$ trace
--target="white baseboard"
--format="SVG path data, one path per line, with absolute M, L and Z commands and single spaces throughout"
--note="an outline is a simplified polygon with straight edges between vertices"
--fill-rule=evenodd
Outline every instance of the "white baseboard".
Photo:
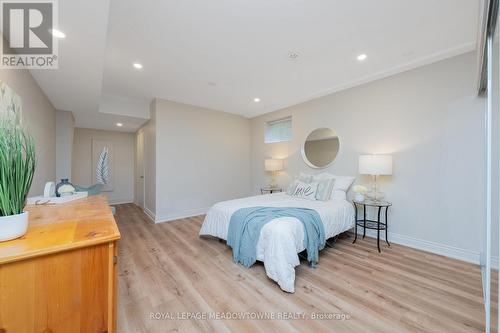
M 480 265 L 480 253 L 475 251 L 455 247 L 408 236 L 389 232 L 388 235 L 388 239 L 390 243 L 394 243 L 429 252 L 464 261 Z M 366 230 L 366 236 L 377 238 L 377 232 L 373 230 Z M 385 233 L 381 230 L 381 244 L 385 244 Z M 360 230 L 358 230 L 358 238 L 360 235 Z
M 156 218 L 155 223 L 159 223 L 168 222 L 180 219 L 196 216 L 203 215 L 207 213 L 209 209 L 210 208 L 200 208 L 196 209 L 191 209 L 169 214 L 158 216 Z
M 475 251 L 470 250 L 416 238 L 395 233 L 389 232 L 389 242 L 406 246 L 440 255 L 480 265 L 480 253 Z M 145 207 L 144 211 L 153 222 L 158 223 L 162 223 L 195 216 L 203 215 L 208 212 L 209 208 L 203 208 L 186 210 L 170 214 L 157 216 Z M 492 260 L 492 267 L 498 268 L 499 264 L 499 258 L 495 256 Z M 366 230 L 366 236 L 376 238 L 376 231 L 372 230 Z M 384 232 L 381 232 L 381 242 L 385 243 L 385 236 Z
M 142 209 L 144 209 L 143 205 L 141 205 L 136 201 L 134 199 L 133 204 L 134 204 Z
M 144 212 L 150 220 L 154 223 L 156 223 L 156 217 L 155 213 L 154 213 L 146 207 L 144 207 L 143 210 Z

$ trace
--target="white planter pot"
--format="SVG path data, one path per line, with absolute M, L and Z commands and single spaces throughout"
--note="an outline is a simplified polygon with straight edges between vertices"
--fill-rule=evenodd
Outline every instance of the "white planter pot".
M 361 193 L 356 193 L 354 197 L 354 200 L 357 202 L 363 202 L 365 198 L 363 194 Z
M 22 236 L 26 233 L 28 225 L 28 220 L 29 212 L 25 212 L 16 215 L 6 216 L 0 216 L 0 242 L 14 239 Z

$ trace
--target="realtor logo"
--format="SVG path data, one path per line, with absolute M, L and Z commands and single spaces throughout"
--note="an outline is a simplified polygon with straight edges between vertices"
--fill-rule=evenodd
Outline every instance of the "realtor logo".
M 53 27 L 57 26 L 56 4 L 55 0 L 32 0 L 28 2 L 16 0 L 0 0 L 3 38 L 1 42 L 2 46 L 1 55 L 0 68 L 41 69 L 57 69 L 57 41 L 52 34 Z

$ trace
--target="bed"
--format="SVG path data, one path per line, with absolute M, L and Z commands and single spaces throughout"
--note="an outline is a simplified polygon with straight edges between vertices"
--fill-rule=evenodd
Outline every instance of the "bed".
M 354 209 L 351 203 L 341 197 L 326 201 L 316 201 L 293 197 L 285 193 L 274 193 L 226 201 L 215 204 L 208 212 L 202 225 L 199 235 L 208 235 L 227 240 L 228 229 L 231 217 L 234 212 L 242 208 L 259 206 L 274 207 L 299 207 L 313 209 L 318 212 L 324 225 L 326 239 L 333 237 L 354 227 Z M 283 291 L 294 293 L 295 269 L 300 263 L 298 254 L 304 250 L 304 230 L 300 221 L 292 217 L 276 218 L 263 227 L 257 245 L 257 260 L 263 261 L 267 276 L 278 283 Z M 321 259 L 319 265 L 321 266 Z

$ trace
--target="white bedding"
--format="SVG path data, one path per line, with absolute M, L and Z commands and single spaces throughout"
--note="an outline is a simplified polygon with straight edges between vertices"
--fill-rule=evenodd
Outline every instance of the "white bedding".
M 315 201 L 293 197 L 285 193 L 277 193 L 273 194 L 262 195 L 220 202 L 214 205 L 207 214 L 200 231 L 199 235 L 209 235 L 226 240 L 231 216 L 237 210 L 241 208 L 258 206 L 275 207 L 297 207 L 308 208 L 316 210 L 320 216 L 324 225 L 326 238 L 330 238 L 350 229 L 354 226 L 354 207 L 346 200 L 338 199 L 327 201 Z M 288 217 L 274 219 L 262 228 L 257 247 L 257 260 L 264 262 L 267 276 L 277 282 L 283 291 L 294 293 L 295 271 L 294 267 L 300 264 L 298 253 L 304 250 L 304 233 L 302 223 L 295 218 Z

